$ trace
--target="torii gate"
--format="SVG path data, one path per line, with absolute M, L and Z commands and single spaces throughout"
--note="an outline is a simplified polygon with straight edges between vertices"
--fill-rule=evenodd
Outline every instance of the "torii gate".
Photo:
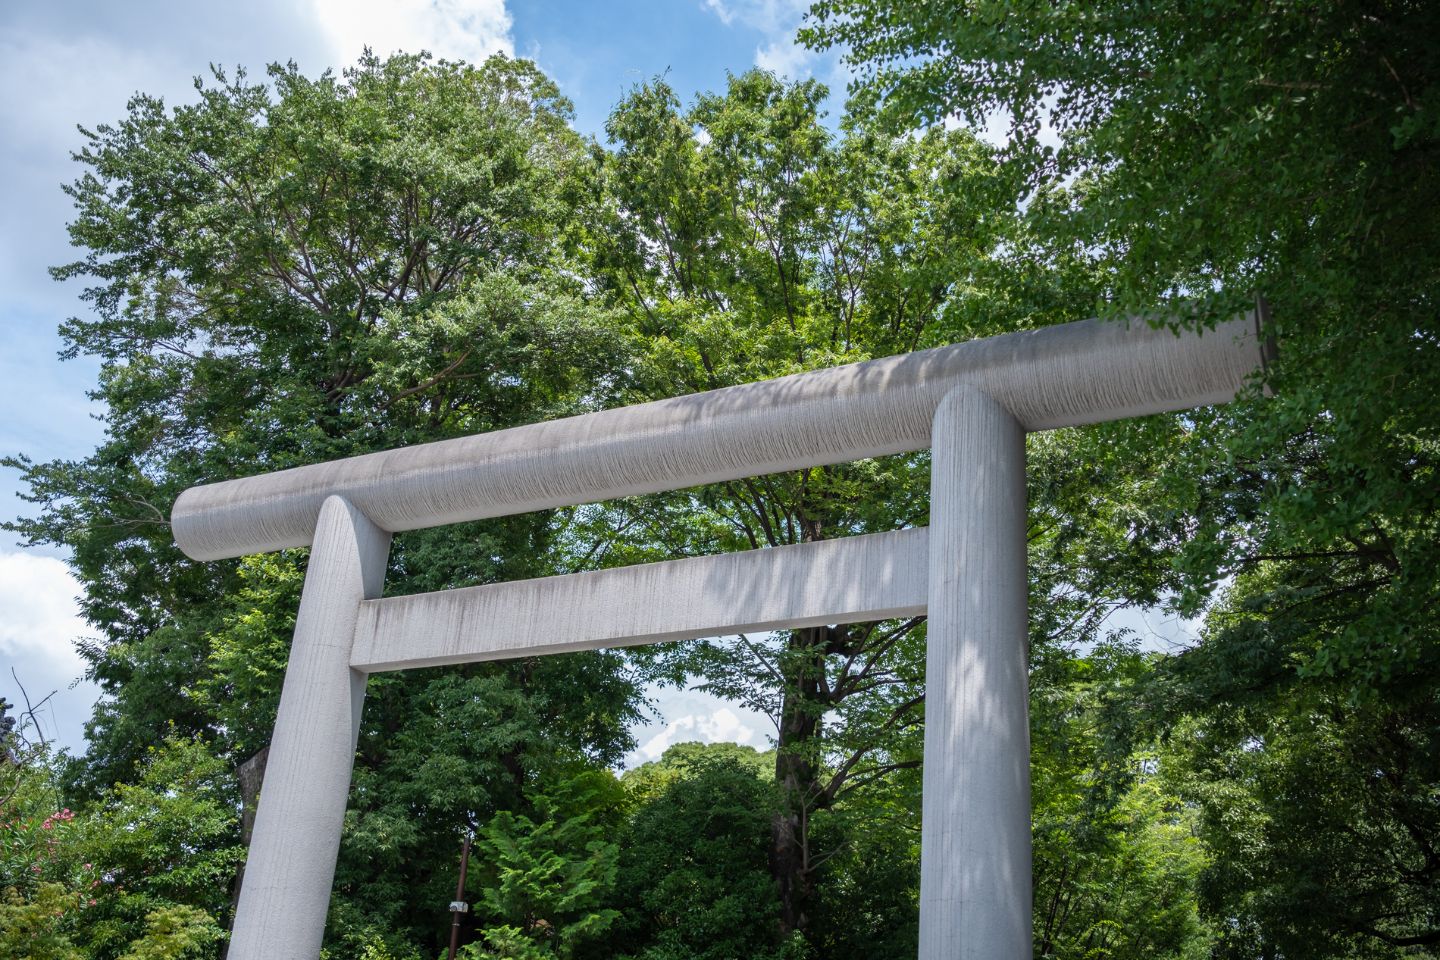
M 190 488 L 172 509 L 173 537 L 188 557 L 211 560 L 310 545 L 311 553 L 230 945 L 230 960 L 316 960 L 320 951 L 368 674 L 379 671 L 651 643 L 668 640 L 929 614 L 919 946 L 921 960 L 1028 960 L 1031 956 L 1031 852 L 1028 710 L 1025 433 L 1228 402 L 1268 357 L 1258 310 L 1199 335 L 1091 319 L 634 406 Z M 933 451 L 930 526 L 922 528 L 393 598 L 381 598 L 390 540 L 395 532 L 579 504 L 928 448 Z

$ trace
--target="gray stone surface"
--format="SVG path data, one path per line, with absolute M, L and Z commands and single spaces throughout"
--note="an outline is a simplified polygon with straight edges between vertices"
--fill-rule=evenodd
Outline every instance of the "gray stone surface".
M 329 497 L 320 510 L 236 914 L 228 960 L 314 960 L 319 956 L 341 833 L 365 689 L 365 676 L 348 665 L 360 601 L 381 594 L 390 538 L 340 497 Z
M 919 615 L 926 610 L 927 531 L 922 528 L 781 547 L 362 602 L 351 665 L 367 672 L 643 644 L 670 640 Z
M 962 382 L 978 387 L 1004 405 L 1029 431 L 1092 423 L 1228 401 L 1261 361 L 1261 347 L 1252 316 L 1233 320 L 1203 335 L 1093 321 L 1065 324 L 667 400 L 191 488 L 179 497 L 171 517 L 176 543 L 194 559 L 215 559 L 307 545 L 324 497 L 341 494 L 381 528 L 394 532 L 632 495 L 929 447 L 932 416 L 942 397 Z
M 1022 425 L 994 400 L 972 387 L 960 387 L 947 396 L 936 412 L 932 452 L 931 509 L 920 906 L 920 957 L 931 960 L 1025 960 L 1031 956 L 1031 859 L 1028 694 L 1025 445 Z

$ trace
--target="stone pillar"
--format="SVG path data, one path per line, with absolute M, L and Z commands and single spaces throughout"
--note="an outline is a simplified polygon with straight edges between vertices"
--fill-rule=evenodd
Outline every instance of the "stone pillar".
M 961 385 L 944 397 L 933 420 L 932 468 L 919 952 L 921 960 L 1029 960 L 1032 955 L 1032 894 L 1029 763 L 1025 449 L 1023 428 L 1007 410 L 978 389 Z
M 228 954 L 228 960 L 316 960 L 320 952 L 343 821 L 367 677 L 349 667 L 360 601 L 381 595 L 391 538 L 341 497 L 331 496 L 324 502 L 318 518 Z

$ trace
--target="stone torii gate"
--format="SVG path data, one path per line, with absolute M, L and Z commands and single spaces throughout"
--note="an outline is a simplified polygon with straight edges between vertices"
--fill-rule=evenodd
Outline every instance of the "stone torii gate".
M 310 545 L 311 553 L 229 952 L 231 960 L 314 960 L 319 956 L 368 674 L 372 672 L 660 642 L 668 640 L 929 614 L 919 949 L 921 960 L 1018 960 L 1031 957 L 1031 853 L 1027 665 L 1025 433 L 1228 402 L 1265 360 L 1260 310 L 1198 334 L 1095 321 L 1054 326 L 671 399 L 190 488 L 171 512 L 175 542 L 192 559 L 211 560 Z M 930 527 L 393 598 L 381 597 L 392 533 L 925 449 L 933 450 Z

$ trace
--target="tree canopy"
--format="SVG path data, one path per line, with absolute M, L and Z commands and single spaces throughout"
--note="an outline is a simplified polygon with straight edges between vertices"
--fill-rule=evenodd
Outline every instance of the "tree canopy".
M 1217 584 L 1223 592 L 1199 646 L 1162 664 L 1156 682 L 1137 694 L 1152 722 L 1141 727 L 1182 739 L 1191 799 L 1206 810 L 1202 833 L 1222 854 L 1204 886 L 1213 912 L 1234 922 L 1227 955 L 1325 956 L 1440 943 L 1433 845 L 1437 683 L 1435 609 L 1440 583 L 1436 469 L 1440 344 L 1436 323 L 1440 242 L 1440 11 L 1424 3 L 1163 4 L 1144 8 L 1118 3 L 1019 8 L 997 3 L 820 0 L 803 35 L 816 45 L 841 44 L 861 73 L 857 96 L 894 123 L 1005 111 L 1016 119 L 1004 161 L 1031 190 L 1026 219 L 1040 251 L 1082 254 L 1099 272 L 1105 312 L 1173 304 L 1179 322 L 1201 323 L 1260 292 L 1269 300 L 1281 358 L 1268 377 L 1274 396 L 1241 404 L 1204 426 L 1203 455 L 1223 471 L 1186 456 L 1157 504 L 1188 516 L 1175 534 L 1147 523 L 1144 539 L 1169 543 L 1187 609 L 1198 610 Z

